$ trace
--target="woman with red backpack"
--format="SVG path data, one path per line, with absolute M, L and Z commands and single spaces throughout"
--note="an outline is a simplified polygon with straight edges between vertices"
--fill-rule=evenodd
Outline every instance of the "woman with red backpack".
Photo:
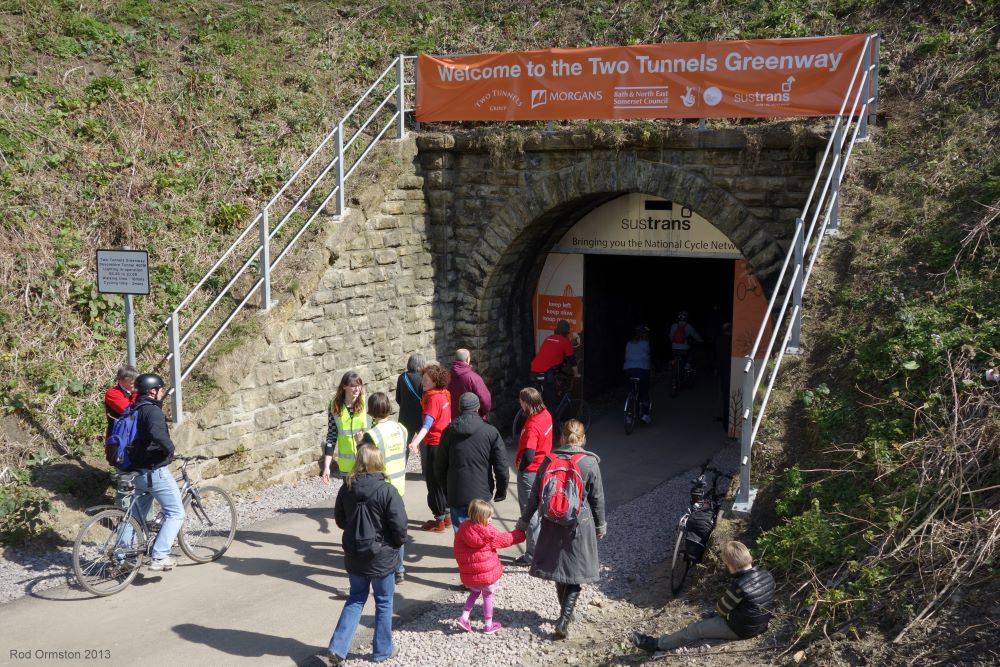
M 599 561 L 597 540 L 603 538 L 607 531 L 604 496 L 598 456 L 582 449 L 586 442 L 584 425 L 578 420 L 569 420 L 563 426 L 559 444 L 539 467 L 531 495 L 516 526 L 520 530 L 526 529 L 533 514 L 538 510 L 541 524 L 529 573 L 535 577 L 554 581 L 561 609 L 553 631 L 557 638 L 566 638 L 582 584 L 597 581 L 599 577 Z

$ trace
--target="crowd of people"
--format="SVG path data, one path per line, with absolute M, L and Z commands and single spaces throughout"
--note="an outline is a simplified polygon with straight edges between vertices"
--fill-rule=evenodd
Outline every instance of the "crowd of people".
M 502 436 L 488 420 L 493 400 L 467 349 L 459 349 L 450 369 L 414 353 L 396 382 L 397 421 L 392 419 L 393 403 L 385 392 L 366 393 L 362 377 L 353 370 L 343 374 L 328 408 L 328 426 L 322 454 L 321 479 L 329 485 L 335 469 L 344 480 L 335 499 L 334 520 L 343 533 L 344 562 L 349 582 L 348 596 L 327 648 L 320 657 L 332 665 L 345 662 L 369 592 L 376 602 L 372 660 L 384 661 L 397 653 L 391 634 L 395 587 L 404 583 L 408 518 L 405 503 L 407 454 L 420 457 L 430 515 L 420 528 L 436 534 L 452 528 L 457 572 L 468 595 L 455 629 L 474 633 L 472 611 L 481 596 L 483 604 L 483 634 L 494 634 L 502 629 L 492 600 L 504 572 L 497 551 L 524 542 L 526 552 L 513 562 L 528 567 L 529 575 L 553 582 L 559 606 L 554 632 L 556 639 L 568 637 L 582 585 L 599 580 L 598 543 L 608 532 L 599 456 L 586 450 L 585 425 L 574 419 L 558 425 L 548 407 L 554 404 L 554 373 L 564 363 L 577 370 L 567 322 L 561 321 L 553 334 L 544 341 L 530 368 L 534 385 L 521 388 L 517 400 L 525 419 L 514 458 L 520 515 L 513 531 L 503 531 L 493 525 L 494 503 L 505 501 L 509 482 L 507 455 Z M 184 521 L 179 489 L 168 469 L 174 451 L 161 405 L 166 392 L 162 378 L 124 367 L 105 396 L 109 427 L 129 409 L 138 411 L 138 432 L 133 457 L 137 491 L 150 490 L 164 511 L 164 522 L 153 548 L 150 569 L 165 571 L 175 567 L 168 551 Z M 758 634 L 766 629 L 774 583 L 766 571 L 753 567 L 745 546 L 731 542 L 723 548 L 723 560 L 737 579 L 720 603 L 718 615 L 658 639 L 636 633 L 631 639 L 641 650 L 663 650 L 700 638 L 737 639 Z M 649 369 L 648 329 L 638 328 L 625 362 L 633 370 Z

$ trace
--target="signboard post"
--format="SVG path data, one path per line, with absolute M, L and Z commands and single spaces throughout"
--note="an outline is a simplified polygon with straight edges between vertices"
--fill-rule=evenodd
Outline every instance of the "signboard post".
M 128 365 L 135 367 L 136 361 L 133 302 L 132 295 L 149 295 L 149 285 L 148 254 L 145 250 L 132 250 L 125 248 L 119 250 L 101 249 L 96 250 L 97 280 L 98 293 L 124 294 Z

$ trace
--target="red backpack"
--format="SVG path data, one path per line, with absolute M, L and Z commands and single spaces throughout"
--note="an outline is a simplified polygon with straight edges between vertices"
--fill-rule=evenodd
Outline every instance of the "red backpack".
M 685 344 L 687 341 L 687 335 L 686 324 L 682 322 L 678 322 L 675 326 L 676 328 L 674 331 L 672 338 L 672 342 L 676 344 Z
M 582 475 L 577 462 L 588 454 L 583 452 L 571 456 L 549 455 L 547 468 L 541 482 L 541 496 L 538 510 L 542 517 L 559 525 L 568 526 L 576 525 L 583 508 L 585 493 Z

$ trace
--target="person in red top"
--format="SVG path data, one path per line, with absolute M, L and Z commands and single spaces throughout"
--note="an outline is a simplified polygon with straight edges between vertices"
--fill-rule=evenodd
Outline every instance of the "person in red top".
M 421 400 L 423 418 L 422 427 L 414 436 L 409 445 L 410 452 L 415 455 L 421 452 L 421 464 L 428 492 L 427 501 L 433 517 L 422 525 L 422 529 L 434 532 L 444 532 L 451 524 L 445 489 L 447 480 L 437 480 L 435 474 L 435 458 L 442 431 L 451 423 L 451 396 L 447 388 L 450 381 L 449 370 L 435 363 L 427 365 L 422 372 L 422 382 L 423 394 Z M 420 443 L 426 445 L 421 449 Z
M 539 466 L 553 449 L 553 420 L 543 401 L 541 394 L 533 386 L 521 390 L 519 394 L 519 402 L 526 419 L 519 438 L 515 460 L 517 474 L 519 506 L 522 512 L 529 500 Z M 536 512 L 528 525 L 526 548 L 525 553 L 514 562 L 520 565 L 530 565 L 533 558 L 534 548 L 540 529 L 540 520 Z
M 544 340 L 530 365 L 531 376 L 533 381 L 541 386 L 544 403 L 555 410 L 559 403 L 555 388 L 556 374 L 560 366 L 567 364 L 571 367 L 575 379 L 580 377 L 572 343 L 568 337 L 570 326 L 568 320 L 561 320 L 556 324 L 555 332 Z
M 486 634 L 493 634 L 502 628 L 501 623 L 493 623 L 493 610 L 492 597 L 503 572 L 497 550 L 525 541 L 525 533 L 520 530 L 504 532 L 491 525 L 493 509 L 488 502 L 474 498 L 468 505 L 469 520 L 462 523 L 455 536 L 454 552 L 462 582 L 470 591 L 461 616 L 456 622 L 459 627 L 468 632 L 473 631 L 470 621 L 471 612 L 480 593 L 483 597 L 485 627 L 482 631 Z
M 130 405 L 135 402 L 134 384 L 139 372 L 132 366 L 124 366 L 118 369 L 116 376 L 116 384 L 105 392 L 104 398 L 107 420 L 107 426 L 105 439 L 109 436 L 112 425 Z

